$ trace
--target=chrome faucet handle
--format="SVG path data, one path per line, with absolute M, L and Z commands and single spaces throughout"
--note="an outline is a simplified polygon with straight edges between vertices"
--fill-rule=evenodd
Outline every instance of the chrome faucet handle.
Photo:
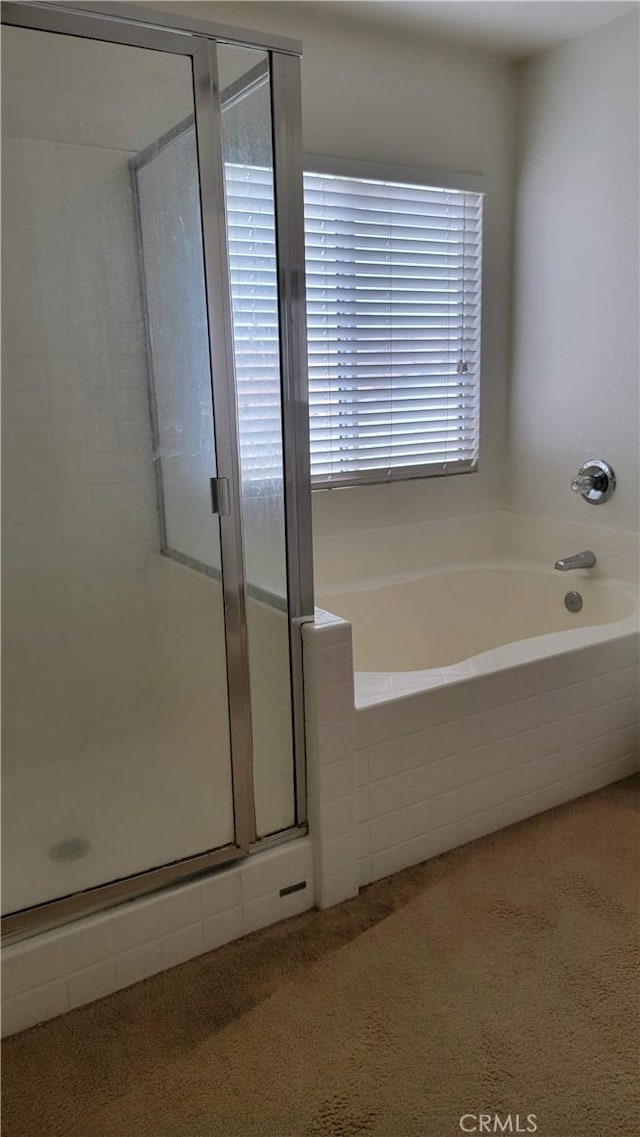
M 576 476 L 571 481 L 571 491 L 581 494 L 586 502 L 592 504 L 604 503 L 609 500 L 616 486 L 616 477 L 611 467 L 605 462 L 599 459 L 588 459 L 579 469 Z
M 592 490 L 600 490 L 602 487 L 603 476 L 589 473 L 580 473 L 571 481 L 571 487 L 572 491 L 582 494 L 588 493 Z

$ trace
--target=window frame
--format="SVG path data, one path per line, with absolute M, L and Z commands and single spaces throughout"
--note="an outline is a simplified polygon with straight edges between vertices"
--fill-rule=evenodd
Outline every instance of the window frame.
M 303 160 L 303 173 L 413 185 L 427 189 L 438 189 L 477 193 L 485 199 L 487 191 L 486 175 L 375 162 L 309 153 L 305 153 Z M 329 476 L 317 475 L 311 477 L 311 492 L 371 484 L 384 484 L 433 477 L 446 477 L 477 472 L 479 468 L 479 455 L 481 428 L 482 350 L 484 311 L 482 301 L 484 290 L 484 223 L 480 237 L 480 314 L 478 396 L 478 453 L 474 459 L 453 463 L 426 463 L 363 471 L 345 472 Z M 483 223 L 485 203 L 483 199 Z

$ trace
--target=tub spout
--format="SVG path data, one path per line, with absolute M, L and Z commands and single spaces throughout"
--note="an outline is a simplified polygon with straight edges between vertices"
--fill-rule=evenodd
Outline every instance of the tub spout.
M 579 569 L 593 568 L 596 563 L 596 558 L 594 553 L 588 549 L 577 554 L 560 559 L 555 562 L 554 569 L 561 571 L 569 571 Z

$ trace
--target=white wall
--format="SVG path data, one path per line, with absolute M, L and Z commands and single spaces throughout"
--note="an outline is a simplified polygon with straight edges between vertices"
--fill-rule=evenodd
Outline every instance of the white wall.
M 523 68 L 520 106 L 515 241 L 515 314 L 511 414 L 511 509 L 519 512 L 631 529 L 638 529 L 639 443 L 638 354 L 638 16 L 633 13 L 531 61 Z M 615 496 L 605 507 L 595 509 L 570 491 L 569 483 L 583 459 L 596 455 L 611 462 L 620 481 Z
M 486 175 L 483 374 L 480 472 L 469 475 L 319 492 L 314 494 L 314 522 L 317 535 L 490 510 L 503 506 L 508 368 L 509 286 L 514 79 L 512 66 L 500 58 L 439 43 L 427 44 L 373 30 L 368 31 L 332 17 L 305 12 L 305 4 L 206 2 L 150 4 L 223 23 L 290 36 L 303 40 L 303 138 L 308 152 Z

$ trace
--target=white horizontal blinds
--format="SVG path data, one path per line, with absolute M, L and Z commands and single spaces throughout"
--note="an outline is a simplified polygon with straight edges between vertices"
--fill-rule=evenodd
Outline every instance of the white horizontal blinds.
M 482 196 L 474 193 L 308 173 L 304 177 L 310 404 L 311 468 L 315 484 L 411 476 L 411 472 L 438 473 L 469 468 L 478 458 Z
M 273 176 L 272 169 L 236 162 L 224 162 L 227 217 L 228 252 L 233 320 L 234 349 L 241 459 L 243 479 L 259 482 L 282 481 L 282 442 L 280 372 Z

